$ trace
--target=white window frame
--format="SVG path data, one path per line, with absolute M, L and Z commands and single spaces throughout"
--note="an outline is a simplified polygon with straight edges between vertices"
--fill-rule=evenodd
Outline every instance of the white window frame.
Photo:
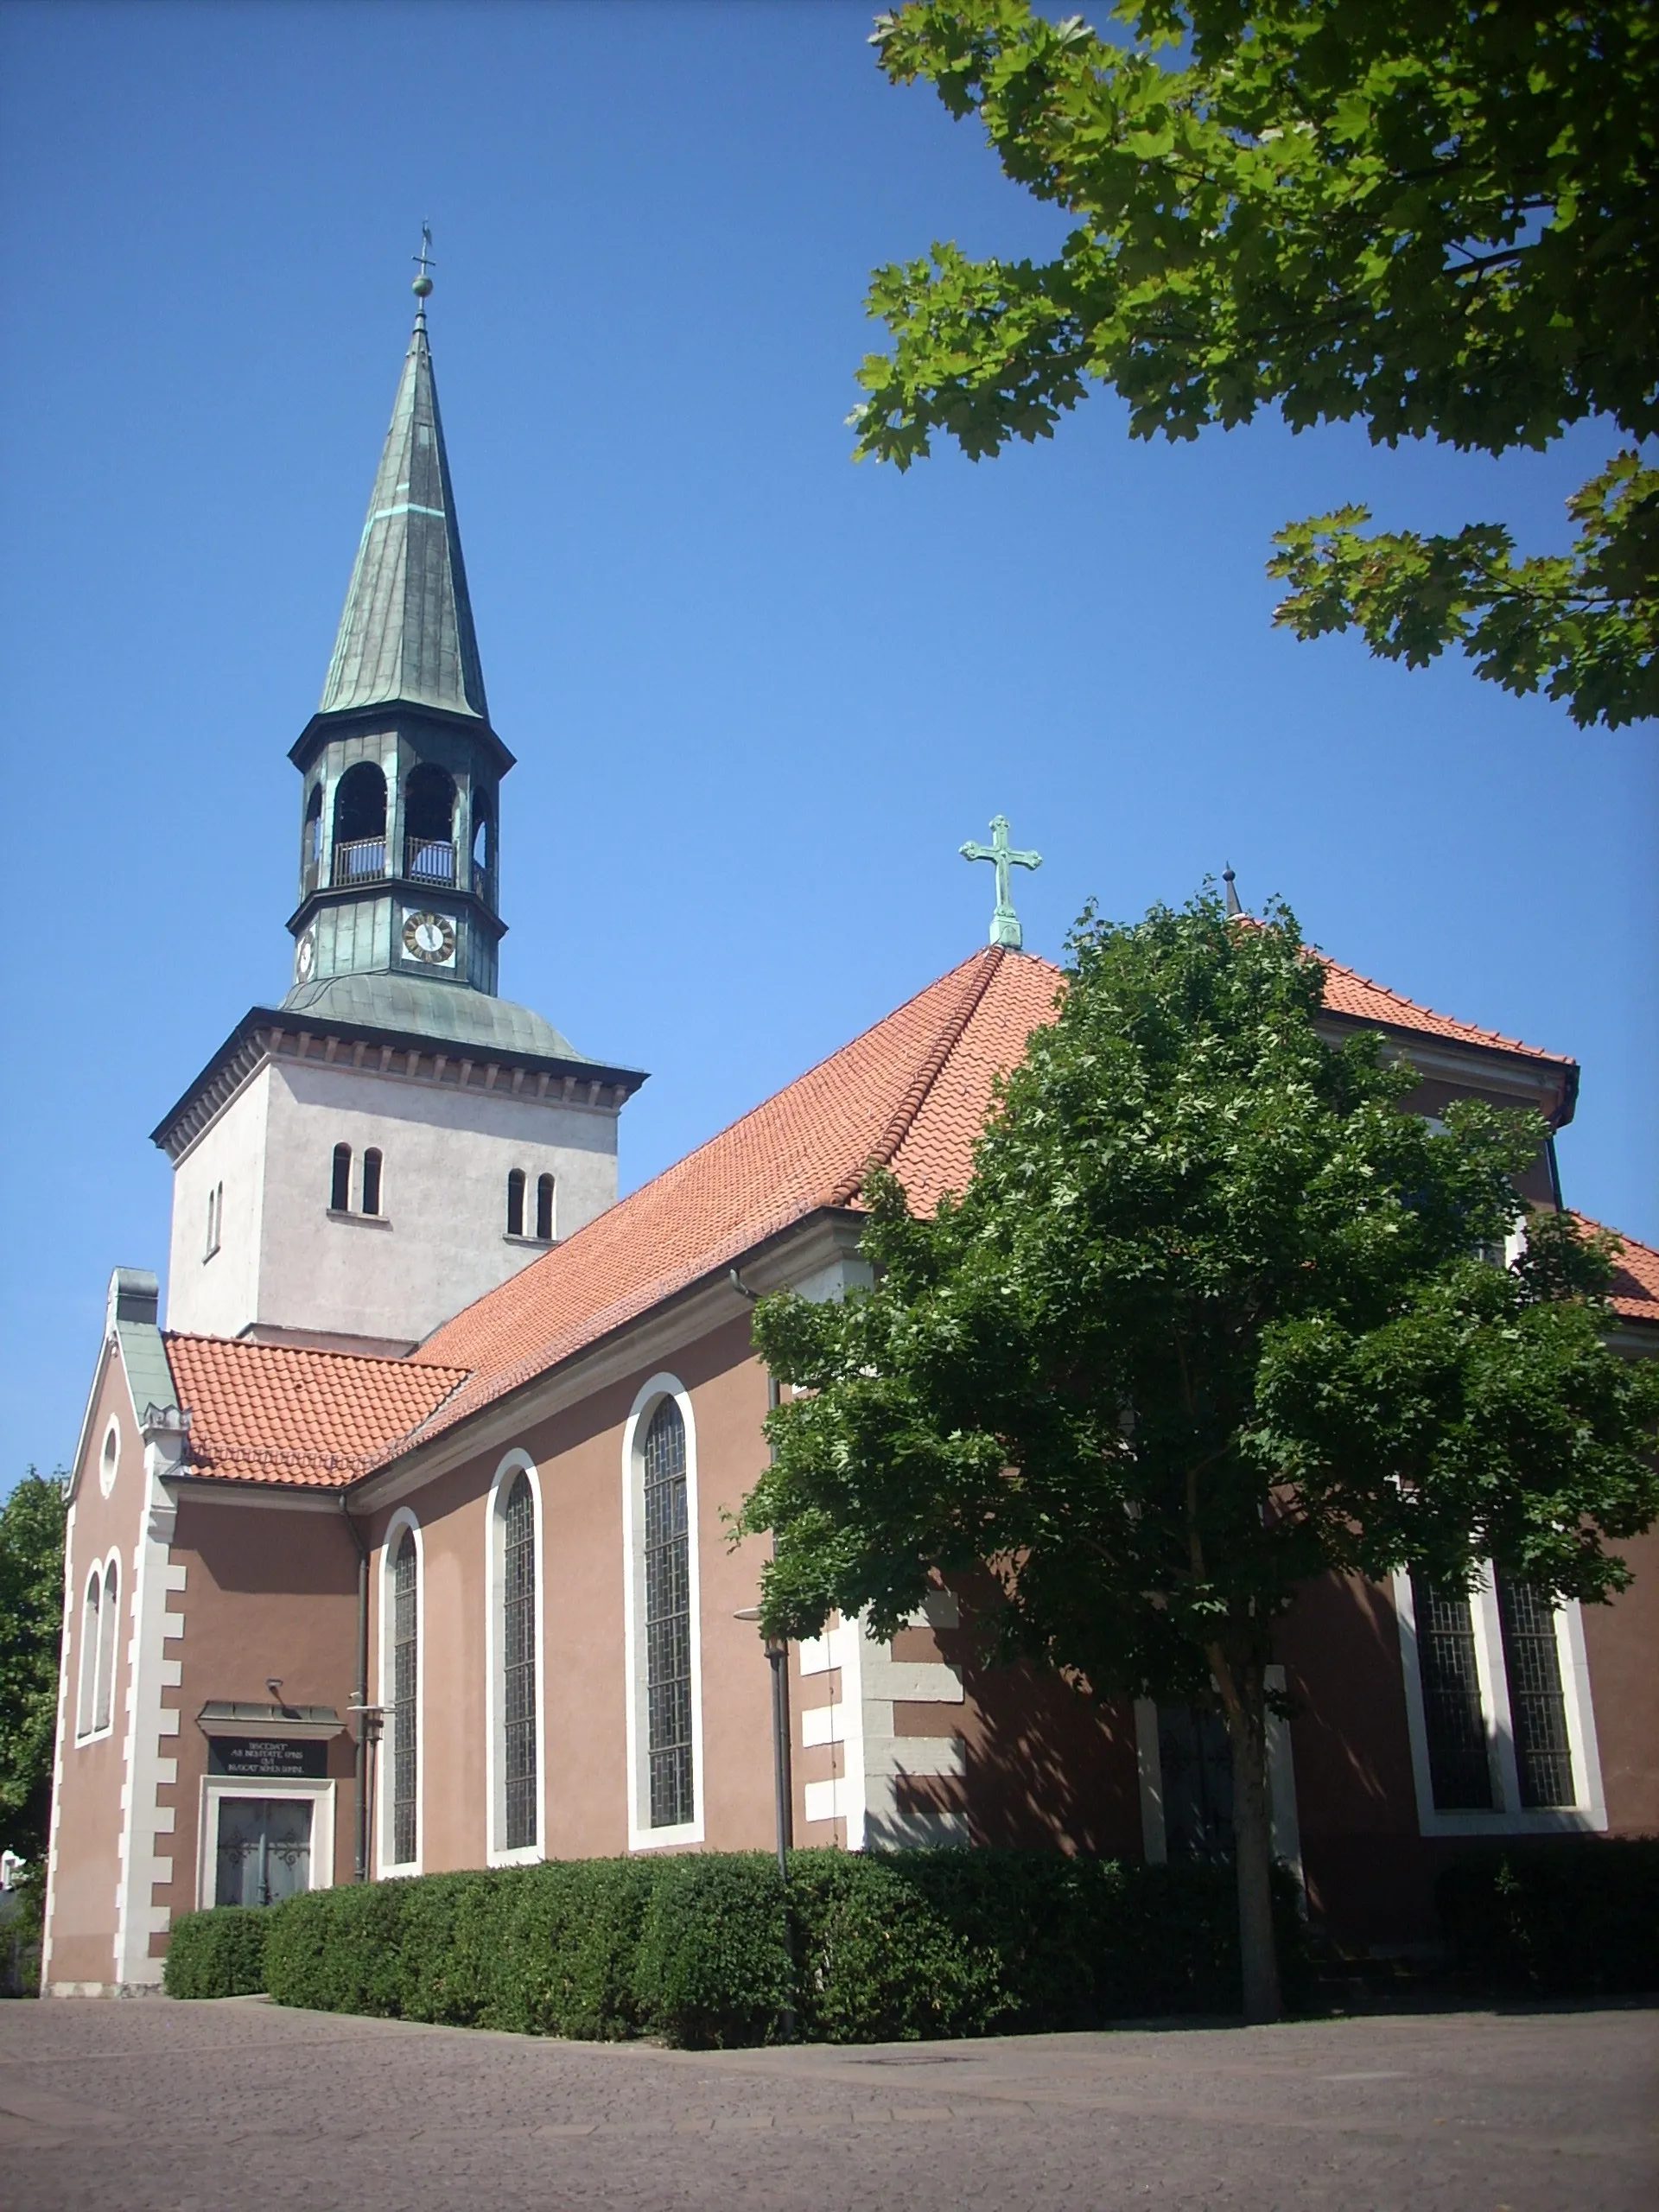
M 219 1805 L 222 1798 L 309 1800 L 313 1807 L 308 1890 L 321 1890 L 334 1887 L 335 1840 L 336 1783 L 331 1779 L 296 1780 L 253 1777 L 205 1775 L 201 1777 L 199 1814 L 197 1894 L 199 1909 L 212 1908 L 216 1892 Z
M 516 1446 L 503 1457 L 493 1478 L 486 1503 L 486 1862 L 491 1867 L 535 1863 L 545 1857 L 547 1776 L 545 1736 L 545 1526 L 542 1489 L 537 1465 L 527 1452 Z M 524 1471 L 531 1485 L 534 1519 L 534 1648 L 536 1656 L 537 1835 L 532 1844 L 509 1848 L 499 1841 L 505 1831 L 505 1719 L 502 1697 L 504 1663 L 504 1513 L 507 1489 L 518 1471 Z
M 386 1527 L 381 1548 L 378 1703 L 386 1717 L 378 1758 L 375 1855 L 378 1878 L 415 1876 L 423 1872 L 425 1783 L 425 1677 L 427 1642 L 424 1613 L 426 1580 L 423 1529 L 416 1514 L 408 1507 L 399 1507 Z M 405 1529 L 413 1533 L 416 1554 L 416 1653 L 415 1718 L 416 1780 L 415 1857 L 411 1861 L 395 1860 L 389 1856 L 393 1828 L 394 1761 L 391 1740 L 391 1707 L 395 1687 L 395 1560 Z
M 1393 1594 L 1398 1623 L 1404 1691 L 1420 1832 L 1425 1837 L 1511 1836 L 1604 1831 L 1608 1827 L 1580 1605 L 1573 1599 L 1555 1610 L 1555 1626 L 1575 1798 L 1571 1808 L 1529 1808 L 1522 1806 L 1496 1582 L 1491 1566 L 1484 1562 L 1469 1597 L 1493 1796 L 1492 1808 L 1442 1810 L 1434 1807 L 1411 1577 L 1404 1569 L 1393 1573 Z
M 691 1396 L 677 1376 L 664 1371 L 655 1375 L 639 1390 L 625 1427 L 621 1452 L 628 1834 L 629 1850 L 637 1852 L 702 1843 L 705 1838 L 705 1789 L 702 1686 L 700 1560 L 696 1429 Z M 644 1438 L 658 1404 L 669 1396 L 677 1403 L 685 1430 L 693 1774 L 693 1819 L 663 1827 L 650 1825 L 648 1682 L 646 1668 L 644 1525 Z
M 122 1603 L 124 1584 L 118 1552 L 111 1549 L 104 1562 L 97 1661 L 93 1738 L 112 1734 L 117 1710 L 115 1688 L 121 1656 Z M 105 1716 L 100 1721 L 96 1717 L 100 1709 Z
M 107 1422 L 101 1442 L 98 1465 L 99 1494 L 106 1499 L 111 1495 L 118 1472 L 121 1452 L 121 1429 L 118 1419 L 112 1415 Z
M 1283 1716 L 1270 1711 L 1268 1717 L 1268 1775 L 1273 1855 L 1293 1868 L 1300 1885 L 1303 1881 L 1299 1817 L 1290 1725 Z M 1145 1698 L 1135 1700 L 1136 1751 L 1144 1857 L 1151 1864 L 1167 1864 L 1168 1850 L 1163 1791 L 1157 1701 Z M 1286 1669 L 1276 1663 L 1265 1669 L 1265 1686 L 1270 1693 L 1286 1694 Z

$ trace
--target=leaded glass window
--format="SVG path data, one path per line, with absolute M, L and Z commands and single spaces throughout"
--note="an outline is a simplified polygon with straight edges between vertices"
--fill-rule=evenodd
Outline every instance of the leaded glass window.
M 105 1573 L 100 1611 L 94 1727 L 99 1732 L 111 1726 L 114 1681 L 118 1650 L 119 1605 L 118 1599 L 118 1568 L 112 1559 Z
M 664 1399 L 650 1422 L 645 1446 L 644 1504 L 650 1821 L 653 1827 L 679 1825 L 694 1818 L 689 1531 L 684 1424 L 678 1406 L 671 1397 Z
M 1574 1788 L 1554 1611 L 1533 1587 L 1499 1578 L 1497 1586 L 1522 1806 L 1534 1809 L 1573 1804 Z
M 1470 1597 L 1465 1590 L 1439 1588 L 1414 1574 L 1412 1586 L 1431 1783 L 1436 1810 L 1484 1809 L 1492 1807 L 1492 1783 L 1482 1705 Z
M 218 1801 L 215 1904 L 262 1906 L 276 1904 L 309 1887 L 313 1808 L 309 1799 L 261 1799 L 224 1797 Z
M 510 1849 L 535 1845 L 537 1836 L 537 1771 L 536 1728 L 536 1587 L 534 1497 L 527 1475 L 521 1470 L 512 1481 L 503 1514 L 502 1731 L 505 1784 L 505 1847 Z
M 1224 1719 L 1211 1709 L 1192 1704 L 1171 1704 L 1157 1707 L 1160 1764 L 1167 1856 L 1172 1859 L 1230 1860 L 1235 1847 L 1231 1745 Z
M 392 1693 L 389 1719 L 391 1753 L 391 1864 L 411 1865 L 416 1858 L 418 1785 L 417 1702 L 418 1643 L 418 1558 L 414 1531 L 405 1527 L 395 1554 L 392 1574 Z

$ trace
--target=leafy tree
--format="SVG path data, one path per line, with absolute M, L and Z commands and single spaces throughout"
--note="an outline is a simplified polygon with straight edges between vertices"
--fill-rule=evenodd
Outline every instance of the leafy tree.
M 0 1508 L 0 1847 L 35 1859 L 45 1849 L 48 1828 L 63 1600 L 66 1481 L 61 1471 L 43 1478 L 32 1465 Z
M 1294 429 L 1357 417 L 1378 442 L 1427 435 L 1491 453 L 1545 446 L 1580 419 L 1605 417 L 1624 442 L 1610 467 L 1568 503 L 1577 534 L 1567 556 L 1517 560 L 1507 531 L 1477 524 L 1453 536 L 1364 532 L 1363 507 L 1287 526 L 1269 570 L 1293 586 L 1275 618 L 1304 638 L 1357 624 L 1375 651 L 1418 664 L 1457 643 L 1486 677 L 1518 693 L 1545 687 L 1581 725 L 1659 713 L 1659 474 L 1639 448 L 1659 427 L 1659 14 L 1643 0 L 1118 0 L 1115 39 L 1037 14 L 1028 0 L 918 0 L 877 20 L 874 46 L 893 82 L 931 81 L 954 117 L 977 115 L 1008 177 L 1077 219 L 1056 257 L 1043 264 L 971 259 L 952 244 L 874 275 L 869 305 L 889 325 L 894 350 L 864 361 L 858 452 L 908 466 L 944 431 L 974 460 L 1041 436 L 1098 381 L 1128 399 L 1133 435 L 1185 438 L 1275 404 Z
M 1003 1656 L 1034 1659 L 1099 1697 L 1179 1697 L 1219 1704 L 1231 1741 L 1245 2004 L 1252 2018 L 1275 2016 L 1266 1735 L 1275 1629 L 1310 1580 L 1334 1571 L 1377 1578 L 1404 1564 L 1457 1586 L 1485 1558 L 1554 1599 L 1604 1599 L 1630 1579 L 1604 1541 L 1637 1534 L 1659 1513 L 1659 1475 L 1645 1456 L 1659 1417 L 1659 1365 L 1624 1362 L 1605 1347 L 1608 1246 L 1582 1241 L 1566 1216 L 1534 1215 L 1513 1268 L 1482 1258 L 1522 1215 L 1514 1183 L 1544 1138 L 1540 1120 L 1469 1102 L 1448 1109 L 1442 1134 L 1401 1106 L 1417 1078 L 1365 1034 L 1333 1051 L 1317 1034 L 1322 973 L 1287 910 L 1241 925 L 1209 893 L 1123 928 L 1085 916 L 1071 942 L 1060 1008 L 1001 1087 L 965 1193 L 919 1219 L 889 1173 L 867 1185 L 874 1289 L 834 1305 L 778 1295 L 757 1307 L 755 1340 L 776 1376 L 804 1390 L 770 1417 L 774 1462 L 743 1504 L 739 1530 L 773 1535 L 761 1609 L 768 1632 L 817 1634 L 834 1607 L 893 1633 L 939 1572 L 988 1571 L 1001 1598 L 983 1624 Z

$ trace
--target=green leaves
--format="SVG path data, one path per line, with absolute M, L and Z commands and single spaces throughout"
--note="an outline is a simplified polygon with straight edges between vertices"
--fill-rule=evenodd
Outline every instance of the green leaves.
M 1520 695 L 1544 688 L 1583 727 L 1600 721 L 1614 727 L 1659 713 L 1659 474 L 1631 450 L 1621 453 L 1567 504 L 1578 532 L 1569 555 L 1515 560 L 1510 533 L 1497 525 L 1469 525 L 1454 536 L 1361 532 L 1370 515 L 1359 507 L 1286 526 L 1268 573 L 1292 584 L 1274 618 L 1303 639 L 1357 626 L 1375 653 L 1422 666 L 1452 644 L 1462 645 L 1483 677 Z
M 31 1858 L 44 1850 L 48 1832 L 63 1600 L 63 1554 L 66 1518 L 65 1480 L 60 1472 L 43 1478 L 31 1467 L 0 1507 L 0 1846 Z
M 1515 1188 L 1545 1137 L 1540 1121 L 1471 1100 L 1447 1107 L 1440 1130 L 1402 1107 L 1417 1080 L 1364 1036 L 1334 1049 L 1320 1036 L 1321 969 L 1287 912 L 1241 925 L 1209 893 L 1125 929 L 1086 915 L 1073 938 L 1059 1020 L 1033 1035 L 981 1141 L 969 1190 L 928 1220 L 913 1217 L 891 1175 L 868 1186 L 875 1288 L 835 1305 L 773 1297 L 756 1309 L 756 1345 L 794 1396 L 770 1421 L 775 1460 L 743 1506 L 741 1530 L 774 1536 L 762 1589 L 766 1625 L 796 1637 L 817 1632 L 833 1607 L 896 1629 L 940 1572 L 990 1577 L 999 1646 L 1081 1676 L 1100 1693 L 1205 1693 L 1218 1651 L 1241 1675 L 1268 1662 L 1274 1624 L 1311 1577 L 1418 1564 L 1454 1582 L 1481 1556 L 1554 1593 L 1592 1599 L 1621 1586 L 1624 1567 L 1604 1548 L 1659 1513 L 1659 1478 L 1646 1456 L 1659 1423 L 1659 1373 L 1606 1350 L 1608 1252 L 1554 1216 L 1531 1217 L 1524 1255 L 1512 1270 L 1481 1260 L 1524 1216 Z
M 873 45 L 893 83 L 931 82 L 952 115 L 977 117 L 1008 178 L 1077 218 L 1058 257 L 1045 265 L 972 260 L 953 244 L 875 272 L 868 302 L 893 341 L 861 365 L 857 454 L 909 467 L 944 433 L 974 460 L 1046 435 L 1096 382 L 1128 400 L 1133 435 L 1188 438 L 1274 405 L 1294 427 L 1360 418 L 1379 443 L 1425 435 L 1493 452 L 1546 446 L 1573 421 L 1604 415 L 1637 441 L 1659 430 L 1658 19 L 1641 0 L 1584 7 L 1497 0 L 1457 10 L 1404 0 L 1207 0 L 1116 8 L 1114 37 L 1043 18 L 1024 0 L 916 0 L 878 21 Z M 1583 722 L 1652 714 L 1653 525 L 1623 508 L 1605 543 L 1581 514 L 1583 561 L 1510 564 L 1505 535 L 1478 525 L 1457 538 L 1381 540 L 1363 578 L 1281 537 L 1298 588 L 1281 618 L 1304 637 L 1357 621 L 1375 648 L 1414 662 L 1457 642 L 1512 690 L 1547 685 Z M 1351 513 L 1297 529 L 1351 532 Z

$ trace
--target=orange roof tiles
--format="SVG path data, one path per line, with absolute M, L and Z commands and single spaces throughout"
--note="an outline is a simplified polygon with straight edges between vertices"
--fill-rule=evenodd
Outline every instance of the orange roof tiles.
M 1573 1217 L 1583 1228 L 1614 1236 L 1624 1248 L 1616 1258 L 1610 1300 L 1615 1312 L 1624 1319 L 1659 1324 L 1659 1251 L 1615 1230 L 1605 1230 L 1604 1225 L 1576 1212 Z
M 1493 1031 L 1484 1030 L 1435 1013 L 1320 954 L 1325 970 L 1324 1004 L 1329 1012 L 1384 1027 L 1403 1030 L 1572 1067 L 1577 1065 L 1570 1057 L 1547 1052 Z
M 872 1161 L 893 1162 L 923 1205 L 965 1181 L 995 1074 L 1016 1060 L 1031 1030 L 1052 1017 L 1059 974 L 1047 962 L 987 948 L 937 981 L 855 1039 L 439 1329 L 422 1347 L 422 1357 L 471 1367 L 471 1380 L 423 1426 L 423 1435 L 436 1433 L 819 1209 L 850 1205 Z
M 458 1422 L 821 1209 L 850 1206 L 872 1162 L 891 1164 L 921 1210 L 966 1183 L 996 1076 L 1019 1061 L 1031 1031 L 1054 1018 L 1062 976 L 1049 962 L 988 947 L 938 979 L 880 1022 L 437 1330 L 411 1360 L 383 1360 L 193 1337 L 167 1338 L 181 1399 L 193 1412 L 191 1460 L 198 1471 L 245 1478 L 340 1485 Z M 1573 1065 L 1503 1036 L 1438 1015 L 1334 963 L 1325 962 L 1325 1005 L 1333 1013 L 1389 1028 Z M 1659 1306 L 1659 1258 L 1636 1246 L 1628 1295 Z
M 898 1010 L 437 1331 L 422 1348 L 422 1357 L 470 1368 L 470 1379 L 422 1426 L 422 1437 L 435 1434 L 707 1275 L 818 1208 L 850 1205 L 872 1161 L 891 1164 L 920 1209 L 965 1184 L 995 1077 L 1019 1060 L 1031 1030 L 1054 1018 L 1061 974 L 1046 960 L 986 949 L 929 986 Z M 1514 1040 L 1440 1016 L 1336 963 L 1326 962 L 1325 1003 L 1334 1012 L 1398 1029 L 1553 1060 Z
M 465 1370 L 418 1360 L 358 1357 L 322 1351 L 168 1332 L 163 1338 L 180 1403 L 190 1412 L 188 1469 L 194 1473 L 233 1479 L 326 1488 L 342 1486 L 365 1472 L 378 1457 L 435 1409 L 465 1377 Z

